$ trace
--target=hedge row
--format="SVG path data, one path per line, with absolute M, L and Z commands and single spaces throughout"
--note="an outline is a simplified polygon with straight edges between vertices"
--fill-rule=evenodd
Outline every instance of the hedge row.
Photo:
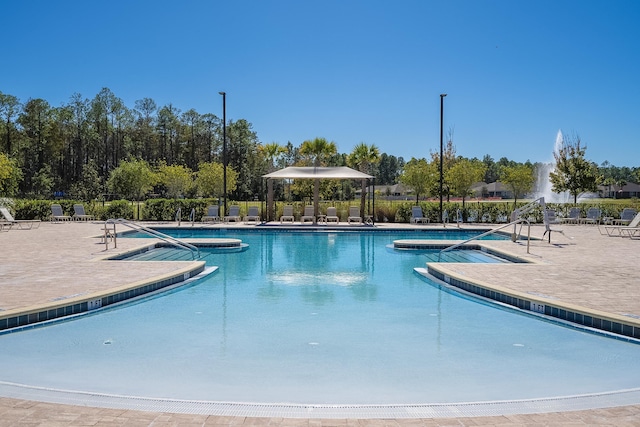
M 206 214 L 208 206 L 219 203 L 216 199 L 150 199 L 141 203 L 119 200 L 106 203 L 98 202 L 84 203 L 73 200 L 36 200 L 18 199 L 14 200 L 2 199 L 0 205 L 8 205 L 15 218 L 48 220 L 51 216 L 51 204 L 56 203 L 61 205 L 65 214 L 70 216 L 74 214 L 73 205 L 79 203 L 84 205 L 86 213 L 94 216 L 98 221 L 113 218 L 135 219 L 149 221 L 176 221 L 176 212 L 180 209 L 182 221 L 189 221 L 193 215 L 195 221 L 199 221 Z M 463 208 L 461 202 L 443 202 L 443 208 L 447 213 L 450 222 L 455 222 L 458 215 L 466 222 L 487 222 L 491 223 L 507 221 L 514 208 L 514 202 L 474 201 L 467 202 Z M 416 202 L 402 201 L 383 201 L 376 201 L 374 218 L 375 222 L 406 223 L 410 221 L 412 208 Z M 636 199 L 605 201 L 597 200 L 578 203 L 584 217 L 588 209 L 593 206 L 600 208 L 603 216 L 619 217 L 623 208 L 630 207 L 640 211 L 640 201 Z M 350 206 L 359 206 L 359 200 L 348 202 L 320 202 L 320 212 L 325 213 L 328 206 L 337 207 L 338 216 L 346 220 Z M 426 201 L 417 204 L 422 208 L 424 216 L 435 222 L 439 222 L 439 201 Z M 300 216 L 304 209 L 305 202 L 275 202 L 276 219 L 280 217 L 285 204 L 293 204 L 296 217 Z M 575 205 L 568 203 L 564 204 L 548 203 L 547 207 L 555 210 L 561 216 L 568 216 L 569 209 Z M 229 201 L 227 205 L 236 204 L 240 205 L 241 215 L 245 216 L 249 206 L 258 205 L 262 213 L 263 207 L 262 202 L 235 202 Z M 542 212 L 539 205 L 528 215 L 534 222 L 542 222 Z M 367 201 L 367 213 L 371 212 L 373 204 Z M 526 205 L 527 201 L 518 203 L 518 207 Z

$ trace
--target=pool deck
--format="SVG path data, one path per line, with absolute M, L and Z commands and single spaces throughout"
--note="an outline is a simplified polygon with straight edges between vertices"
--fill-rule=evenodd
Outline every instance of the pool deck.
M 640 291 L 638 270 L 636 264 L 640 250 L 640 240 L 602 235 L 594 225 L 564 225 L 553 227 L 563 230 L 564 234 L 553 232 L 550 245 L 546 240 L 531 241 L 528 254 L 526 242 L 484 241 L 487 246 L 511 253 L 534 262 L 530 264 L 454 264 L 446 266 L 452 274 L 470 281 L 497 285 L 514 291 L 573 306 L 588 312 L 603 313 L 640 323 Z M 44 223 L 37 229 L 0 232 L 0 315 L 54 304 L 65 300 L 103 293 L 133 283 L 155 280 L 193 267 L 198 261 L 159 262 L 105 261 L 101 259 L 148 244 L 138 239 L 118 239 L 116 250 L 111 242 L 107 251 L 100 238 L 102 223 L 83 222 L 65 223 Z M 262 425 L 301 426 L 345 425 L 426 426 L 471 425 L 551 425 L 582 426 L 591 425 L 640 426 L 640 405 L 580 411 L 482 417 L 399 419 L 324 419 L 229 417 L 121 410 L 57 404 L 10 398 L 0 396 L 0 427 L 19 425 L 85 426 Z M 376 228 L 425 228 L 442 229 L 441 225 L 382 224 Z M 531 237 L 542 238 L 543 226 L 532 226 Z M 240 223 L 230 227 L 257 227 Z M 183 223 L 180 228 L 189 228 L 191 224 Z

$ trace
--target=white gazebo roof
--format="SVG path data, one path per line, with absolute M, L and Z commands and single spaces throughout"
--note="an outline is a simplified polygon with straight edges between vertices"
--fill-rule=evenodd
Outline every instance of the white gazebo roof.
M 286 167 L 286 168 L 264 175 L 263 178 L 290 179 L 369 179 L 374 177 L 372 176 L 347 167 Z

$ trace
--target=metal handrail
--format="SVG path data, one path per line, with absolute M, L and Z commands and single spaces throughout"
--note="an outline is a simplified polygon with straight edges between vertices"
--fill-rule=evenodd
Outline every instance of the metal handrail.
M 454 244 L 443 249 L 439 251 L 438 258 L 439 263 L 441 258 L 442 253 L 452 250 L 465 244 L 471 241 L 479 239 L 483 237 L 494 233 L 504 228 L 514 225 L 514 226 L 519 223 L 527 223 L 528 227 L 527 248 L 527 253 L 529 253 L 530 231 L 530 223 L 528 219 L 522 218 L 517 218 L 516 220 L 509 223 L 472 237 L 464 241 Z M 515 242 L 515 232 L 512 238 Z
M 181 207 L 178 207 L 178 208 L 175 215 L 174 219 L 177 223 L 178 221 L 178 226 L 180 226 L 181 222 Z
M 191 251 L 192 255 L 192 259 L 200 259 L 200 253 L 199 248 L 191 244 L 182 241 L 178 239 L 144 226 L 134 223 L 123 218 L 119 218 L 117 219 L 109 219 L 105 221 L 104 229 L 107 230 L 107 224 L 113 224 L 113 232 L 114 248 L 117 248 L 117 242 L 116 238 L 117 234 L 115 228 L 115 224 L 122 224 L 136 231 L 140 231 L 146 233 L 167 243 L 174 246 Z M 108 242 L 105 237 L 105 245 L 108 250 Z
M 189 218 L 189 219 L 191 223 L 192 228 L 193 227 L 195 223 L 196 211 L 195 207 L 194 209 L 193 207 L 190 213 Z

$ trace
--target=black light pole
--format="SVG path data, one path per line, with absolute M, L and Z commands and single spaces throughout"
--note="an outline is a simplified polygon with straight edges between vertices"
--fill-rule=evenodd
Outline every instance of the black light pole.
M 439 202 L 439 210 L 440 222 L 444 222 L 443 219 L 443 101 L 447 94 L 440 94 L 440 147 L 439 170 L 439 193 L 440 197 Z
M 227 214 L 227 151 L 226 128 L 226 92 L 218 92 L 223 98 L 223 210 L 223 216 Z

